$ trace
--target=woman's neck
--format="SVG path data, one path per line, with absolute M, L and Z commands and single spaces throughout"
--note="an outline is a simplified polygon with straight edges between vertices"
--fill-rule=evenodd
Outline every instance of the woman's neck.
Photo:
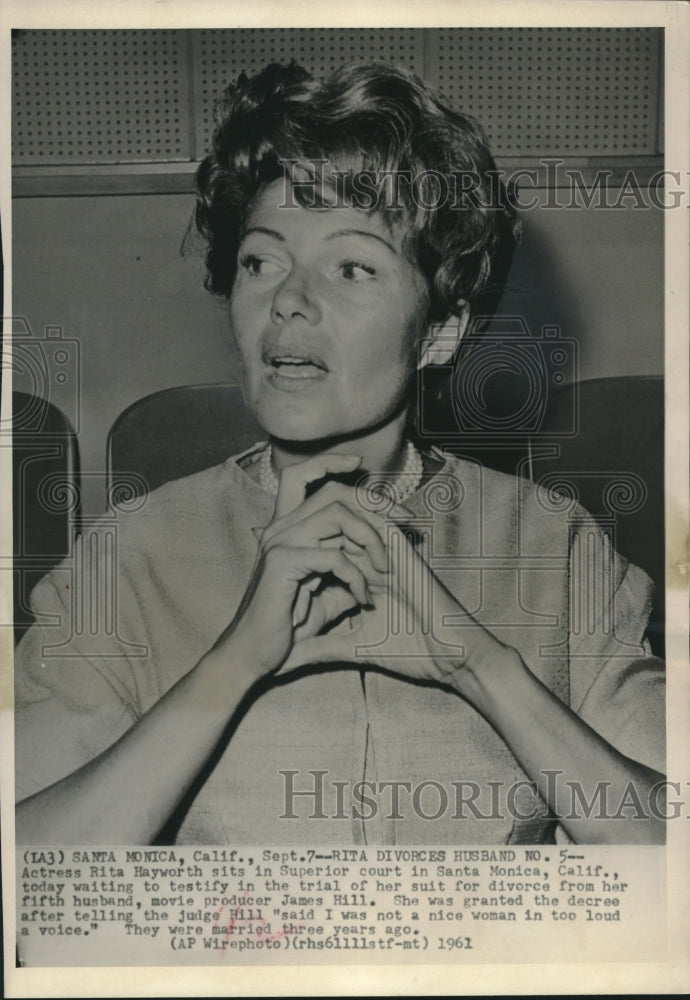
M 405 463 L 405 454 L 407 413 L 402 413 L 382 427 L 376 428 L 368 433 L 310 442 L 288 442 L 275 438 L 271 440 L 273 467 L 277 475 L 285 467 L 305 460 L 313 455 L 324 453 L 331 453 L 357 455 L 363 459 L 359 470 L 377 474 L 401 471 Z

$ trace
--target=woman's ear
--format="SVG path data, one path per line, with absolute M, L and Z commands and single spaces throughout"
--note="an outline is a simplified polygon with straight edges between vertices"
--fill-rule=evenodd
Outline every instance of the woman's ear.
M 449 316 L 444 323 L 431 324 L 425 336 L 420 343 L 420 355 L 418 365 L 419 370 L 429 365 L 446 365 L 451 364 L 456 356 L 463 338 L 467 329 L 470 317 L 470 306 L 466 300 L 458 300 L 457 305 L 458 309 L 457 314 Z

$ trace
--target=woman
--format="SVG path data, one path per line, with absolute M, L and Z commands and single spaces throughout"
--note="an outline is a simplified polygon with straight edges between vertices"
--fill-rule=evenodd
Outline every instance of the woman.
M 526 483 L 416 446 L 409 435 L 416 381 L 456 357 L 469 320 L 495 306 L 514 247 L 516 221 L 481 132 L 472 121 L 445 108 L 427 86 L 405 73 L 379 66 L 351 66 L 320 85 L 295 65 L 273 66 L 230 89 L 211 152 L 199 169 L 197 223 L 207 242 L 208 287 L 229 300 L 230 322 L 242 362 L 245 396 L 269 440 L 213 469 L 154 491 L 142 511 L 119 514 L 117 628 L 106 635 L 70 635 L 71 609 L 99 584 L 87 561 L 72 587 L 57 570 L 36 589 L 34 607 L 63 621 L 62 647 L 47 660 L 41 649 L 59 646 L 51 631 L 34 627 L 19 650 L 17 727 L 18 842 L 137 843 L 174 839 L 197 843 L 535 842 L 559 836 L 581 842 L 652 842 L 664 837 L 656 796 L 661 778 L 663 714 L 659 667 L 643 641 L 649 586 L 645 575 L 613 554 L 589 517 Z M 583 600 L 595 608 L 585 628 L 576 627 L 574 610 Z

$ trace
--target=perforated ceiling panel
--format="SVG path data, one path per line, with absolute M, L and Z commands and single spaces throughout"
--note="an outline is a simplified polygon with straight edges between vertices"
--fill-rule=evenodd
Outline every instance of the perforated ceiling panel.
M 180 31 L 107 31 L 76 30 L 70 31 L 18 31 L 13 41 L 13 156 L 16 164 L 61 164 L 176 160 L 189 158 L 188 88 L 185 33 Z
M 452 106 L 474 115 L 485 127 L 496 153 L 503 155 L 653 155 L 657 150 L 659 55 L 662 32 L 652 29 L 576 29 L 479 29 L 433 30 L 430 46 L 429 78 L 442 89 Z
M 241 71 L 256 72 L 271 62 L 287 63 L 294 59 L 317 76 L 324 75 L 341 65 L 360 60 L 375 60 L 404 66 L 423 74 L 423 31 L 418 29 L 247 29 L 230 31 L 214 30 L 195 32 L 195 75 L 198 82 L 195 109 L 197 124 L 197 154 L 202 157 L 210 142 L 213 126 L 213 101 L 221 96 L 227 84 L 235 80 Z

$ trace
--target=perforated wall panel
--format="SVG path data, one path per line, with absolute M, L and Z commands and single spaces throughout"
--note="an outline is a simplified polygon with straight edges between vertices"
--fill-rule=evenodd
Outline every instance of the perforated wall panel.
M 181 160 L 189 158 L 188 85 L 185 31 L 74 30 L 70 31 L 19 31 L 13 42 L 13 158 L 16 164 L 60 164 Z
M 584 156 L 654 155 L 657 151 L 657 135 L 661 31 L 652 29 L 480 29 L 432 30 L 428 75 L 444 92 L 452 106 L 474 115 L 485 127 L 495 152 L 504 157 L 555 154 Z
M 352 60 L 379 60 L 409 67 L 438 85 L 452 106 L 475 115 L 487 130 L 497 157 L 560 155 L 621 157 L 657 154 L 661 33 L 660 29 L 506 29 L 256 29 L 179 31 L 20 31 L 14 41 L 13 161 L 19 165 L 131 163 L 199 159 L 205 154 L 213 129 L 213 104 L 240 71 L 255 72 L 269 62 L 296 59 L 318 76 Z
M 201 31 L 195 34 L 195 73 L 198 83 L 195 111 L 197 123 L 197 152 L 202 157 L 210 142 L 213 125 L 213 104 L 228 84 L 236 79 L 240 72 L 256 72 L 271 62 L 289 63 L 293 58 L 316 76 L 325 75 L 341 65 L 362 60 L 386 62 L 403 66 L 423 74 L 423 31 L 417 29 L 244 29 L 233 31 Z

